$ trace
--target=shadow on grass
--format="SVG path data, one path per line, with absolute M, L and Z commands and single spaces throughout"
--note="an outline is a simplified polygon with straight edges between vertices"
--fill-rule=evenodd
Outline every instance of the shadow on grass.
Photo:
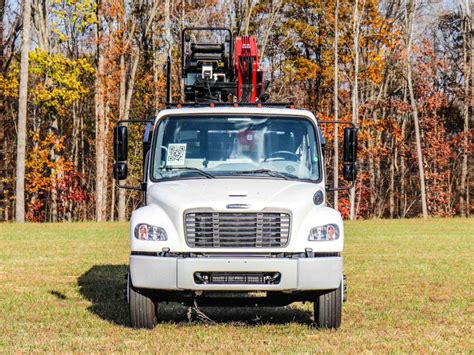
M 87 309 L 91 312 L 108 321 L 119 325 L 128 326 L 130 325 L 128 310 L 128 306 L 125 299 L 123 291 L 124 276 L 127 272 L 127 265 L 95 265 L 79 277 L 78 282 L 81 294 L 93 304 Z
M 129 308 L 125 300 L 123 289 L 124 276 L 127 271 L 127 265 L 95 265 L 78 278 L 78 283 L 81 294 L 92 303 L 88 310 L 103 319 L 115 324 L 130 327 Z M 278 324 L 298 323 L 310 325 L 312 321 L 310 312 L 300 309 L 289 307 L 264 307 L 256 308 L 252 307 L 232 308 L 203 307 L 199 309 L 215 323 L 235 323 L 245 325 Z M 160 303 L 158 307 L 158 318 L 160 323 L 188 323 L 188 307 L 175 303 Z M 192 322 L 198 321 L 193 310 Z

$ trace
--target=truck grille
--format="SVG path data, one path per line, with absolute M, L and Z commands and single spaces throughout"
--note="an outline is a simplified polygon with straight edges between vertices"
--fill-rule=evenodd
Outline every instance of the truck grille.
M 284 247 L 288 244 L 290 229 L 290 215 L 286 213 L 272 212 L 250 213 L 216 212 L 191 212 L 185 214 L 185 233 L 187 244 L 191 247 L 216 248 L 265 248 Z

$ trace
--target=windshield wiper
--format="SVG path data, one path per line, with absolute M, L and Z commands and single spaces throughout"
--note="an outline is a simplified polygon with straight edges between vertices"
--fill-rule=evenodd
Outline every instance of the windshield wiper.
M 197 168 L 189 167 L 181 167 L 165 166 L 164 169 L 167 170 L 185 170 L 195 172 L 207 178 L 215 178 L 215 176 L 206 172 L 203 170 Z
M 281 178 L 287 180 L 289 180 L 288 176 L 284 175 L 284 174 L 277 171 L 272 170 L 268 169 L 259 169 L 255 170 L 235 171 L 232 173 L 239 174 L 265 174 L 272 177 L 276 177 Z

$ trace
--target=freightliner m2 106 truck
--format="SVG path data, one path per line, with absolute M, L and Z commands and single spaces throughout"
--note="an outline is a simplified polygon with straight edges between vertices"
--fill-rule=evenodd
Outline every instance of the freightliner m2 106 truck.
M 230 30 L 218 28 L 192 28 L 183 31 L 182 50 L 182 66 L 184 103 L 170 104 L 152 120 L 119 122 L 114 131 L 115 164 L 114 175 L 117 180 L 127 179 L 128 131 L 132 124 L 145 123 L 143 180 L 139 188 L 144 194 L 144 205 L 133 212 L 130 223 L 130 262 L 126 285 L 132 326 L 150 328 L 157 324 L 157 302 L 178 302 L 188 305 L 211 306 L 284 306 L 294 302 L 314 302 L 314 324 L 322 328 L 336 328 L 340 326 L 345 284 L 343 265 L 344 228 L 340 213 L 326 204 L 327 192 L 336 188 L 329 186 L 324 166 L 322 124 L 335 123 L 318 120 L 311 112 L 294 108 L 291 104 L 267 103 L 266 84 L 258 66 L 255 41 L 252 37 L 237 37 L 234 44 Z M 344 122 L 344 131 L 342 174 L 348 185 L 337 189 L 352 187 L 356 174 L 357 130 L 350 123 Z M 222 43 L 209 41 L 218 37 L 216 33 L 225 32 Z M 204 43 L 199 37 L 203 32 L 207 34 Z M 172 97 L 168 91 L 167 102 Z

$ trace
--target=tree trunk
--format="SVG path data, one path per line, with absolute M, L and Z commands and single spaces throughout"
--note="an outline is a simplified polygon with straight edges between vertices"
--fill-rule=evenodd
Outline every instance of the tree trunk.
M 339 4 L 339 0 L 336 0 L 335 8 L 334 43 L 334 119 L 338 120 L 339 115 L 338 108 L 338 22 Z M 334 172 L 333 181 L 334 188 L 336 189 L 334 192 L 334 209 L 338 210 L 338 190 L 337 192 L 338 184 L 339 170 L 338 149 L 338 126 L 336 123 L 334 126 L 334 142 L 333 149 L 334 153 L 333 168 Z
M 96 95 L 98 102 L 96 106 L 96 114 L 97 118 L 96 120 L 97 124 L 96 129 L 96 221 L 103 221 L 104 197 L 105 192 L 104 183 L 104 176 L 105 176 L 103 163 L 105 154 L 104 155 L 105 145 L 104 122 L 103 98 L 101 96 L 101 91 L 102 90 L 98 89 L 98 94 Z
M 4 68 L 4 50 L 5 46 L 4 35 L 4 28 L 3 24 L 5 12 L 5 0 L 0 0 L 0 72 L 3 72 Z
M 470 48 L 470 59 L 471 69 L 470 73 L 471 79 L 471 111 L 470 120 L 472 124 L 474 121 L 474 5 L 471 0 L 470 7 L 471 11 L 470 22 L 470 31 L 471 35 Z M 470 177 L 472 177 L 472 169 L 470 175 L 468 171 L 467 180 L 466 203 L 467 207 L 467 211 L 466 216 L 470 216 L 470 212 L 471 207 L 470 200 Z M 472 163 L 472 158 L 471 162 Z
M 20 75 L 18 110 L 18 127 L 17 150 L 16 173 L 16 221 L 21 223 L 25 221 L 25 169 L 26 147 L 27 113 L 27 97 L 28 75 L 28 66 L 30 39 L 31 13 L 31 5 L 30 0 L 24 0 L 23 5 L 23 19 L 22 42 L 21 52 Z
M 95 112 L 96 134 L 96 141 L 95 145 L 96 155 L 96 183 L 95 200 L 96 220 L 101 221 L 106 217 L 103 215 L 104 205 L 104 195 L 106 192 L 104 186 L 104 178 L 105 174 L 104 169 L 105 147 L 105 123 L 104 92 L 102 79 L 104 71 L 104 60 L 99 41 L 102 34 L 100 19 L 96 29 L 97 57 L 97 69 L 95 87 Z M 98 5 L 98 11 L 100 11 L 100 5 Z
M 59 172 L 57 170 L 57 158 L 55 150 L 55 147 L 53 147 L 50 152 L 50 161 L 52 162 L 54 167 L 51 170 L 51 217 L 50 221 L 54 223 L 58 221 L 58 201 L 57 180 L 59 176 Z M 57 119 L 53 120 L 51 132 L 54 136 L 57 142 L 58 124 Z
M 161 98 L 159 94 L 159 71 L 161 72 L 162 67 L 159 59 L 161 55 L 159 52 L 159 45 L 158 43 L 159 39 L 157 21 L 153 21 L 152 36 L 153 60 L 153 83 L 154 113 L 156 117 L 159 112 L 160 102 L 161 104 Z M 184 87 L 182 87 L 180 92 L 182 96 L 184 92 Z M 184 85 L 184 81 L 182 81 L 182 85 Z
M 407 81 L 415 129 L 415 134 L 417 158 L 419 175 L 419 179 L 421 194 L 422 214 L 425 219 L 428 217 L 427 201 L 425 183 L 425 177 L 423 159 L 421 144 L 421 139 L 419 123 L 418 109 L 414 94 L 412 74 L 412 66 L 410 58 L 412 46 L 413 28 L 414 15 L 415 13 L 416 0 L 412 0 L 410 4 L 410 10 L 405 7 L 406 13 L 406 19 L 408 22 L 408 42 L 406 59 L 407 63 Z M 406 11 L 410 11 L 408 15 Z
M 115 184 L 111 184 L 111 197 L 110 214 L 110 221 L 114 221 L 115 215 L 115 190 L 116 192 Z
M 369 204 L 368 209 L 369 207 L 368 216 L 372 219 L 375 215 L 376 192 L 375 194 L 376 187 L 375 174 L 374 151 L 374 144 L 375 136 L 369 138 L 367 143 L 369 152 L 368 161 L 369 185 Z
M 7 138 L 6 137 L 7 133 L 5 112 L 6 108 L 6 101 L 3 97 L 0 101 L 0 171 L 0 179 L 5 179 L 8 175 L 7 171 L 9 166 L 7 157 L 8 153 L 6 149 L 7 146 L 6 142 Z M 5 0 L 0 0 L 0 73 L 4 75 L 4 39 L 3 22 L 5 11 Z M 7 204 L 8 204 L 6 183 L 2 183 L 0 190 L 0 221 L 7 221 L 6 217 L 7 213 Z
M 80 159 L 79 163 L 80 167 L 80 171 L 83 178 L 85 178 L 85 144 L 84 139 L 85 141 L 84 132 L 84 119 L 82 114 L 80 117 Z M 77 219 L 82 219 L 86 220 L 87 218 L 87 202 L 85 201 L 81 203 L 79 211 L 74 211 Z
M 463 148 L 461 172 L 461 176 L 460 197 L 459 201 L 460 207 L 460 213 L 463 217 L 468 216 L 470 211 L 469 201 L 468 170 L 469 148 L 469 121 L 473 114 L 474 110 L 472 108 L 474 104 L 474 76 L 473 72 L 474 68 L 474 62 L 473 58 L 474 54 L 474 28 L 473 26 L 474 6 L 471 2 L 471 12 L 469 15 L 469 8 L 467 0 L 466 5 L 464 18 L 463 35 L 464 88 L 464 93 L 463 114 L 464 118 L 463 133 Z M 469 84 L 470 79 L 472 79 L 472 95 L 469 99 L 469 93 L 470 89 Z M 470 104 L 473 111 L 470 116 L 469 108 Z M 469 46 L 471 52 L 469 57 Z M 470 37 L 468 34 L 470 31 Z
M 359 98 L 358 91 L 358 86 L 359 64 L 359 33 L 360 27 L 358 5 L 358 0 L 355 0 L 354 9 L 354 15 L 353 19 L 354 25 L 354 82 L 352 94 L 352 121 L 356 126 L 358 123 Z M 356 219 L 355 201 L 356 195 L 356 183 L 350 191 L 350 220 Z
M 103 161 L 102 159 L 103 165 L 103 174 L 104 172 L 103 178 L 104 194 L 102 204 L 103 208 L 102 215 L 105 221 L 107 218 L 107 210 L 109 195 L 108 185 L 111 178 L 111 175 L 107 173 L 110 166 L 109 161 L 109 150 L 107 147 L 107 137 L 109 136 L 110 118 L 110 102 L 108 97 L 106 95 L 106 99 L 104 107 L 104 124 L 103 128 L 104 132 L 104 144 Z
M 33 0 L 33 21 L 39 48 L 44 51 L 49 53 L 50 47 L 50 40 L 49 42 L 50 35 L 48 27 L 48 12 L 51 6 L 50 1 L 48 0 Z
M 165 24 L 164 22 L 165 32 L 165 39 L 166 45 L 167 51 L 166 49 L 167 56 L 172 57 L 172 41 L 171 24 L 170 12 L 171 13 L 170 5 L 171 7 L 170 0 L 165 0 L 164 18 Z
M 394 218 L 395 210 L 395 166 L 397 159 L 397 150 L 395 140 L 392 136 L 392 148 L 394 152 L 394 154 L 392 157 L 390 164 L 390 171 L 389 194 L 390 192 L 389 199 L 389 214 L 390 218 Z
M 127 77 L 126 72 L 125 57 L 123 53 L 120 57 L 120 69 L 121 75 L 119 91 L 119 120 L 124 120 L 124 116 L 126 97 L 126 81 Z M 125 220 L 125 215 L 126 205 L 125 207 L 126 191 L 120 187 L 118 193 L 119 194 L 118 201 L 118 220 L 120 221 Z M 121 185 L 125 185 L 124 181 L 119 181 L 118 184 Z M 114 203 L 113 201 L 110 208 L 114 209 Z M 110 214 L 113 216 L 113 213 Z
M 404 150 L 400 155 L 400 197 L 401 217 L 404 218 L 406 217 L 407 209 L 407 189 L 406 176 L 407 174 L 406 154 Z M 403 117 L 401 127 L 401 141 L 404 142 L 406 141 L 406 121 L 407 123 L 406 117 Z M 406 100 L 406 88 L 404 91 L 404 103 Z
M 469 207 L 466 203 L 467 197 L 467 186 L 468 164 L 468 155 L 469 139 L 468 135 L 469 131 L 469 92 L 470 66 L 468 60 L 469 41 L 468 36 L 469 26 L 467 13 L 463 22 L 463 62 L 464 90 L 463 115 L 464 119 L 463 130 L 463 148 L 461 170 L 461 176 L 459 200 L 460 213 L 464 218 L 467 214 Z

